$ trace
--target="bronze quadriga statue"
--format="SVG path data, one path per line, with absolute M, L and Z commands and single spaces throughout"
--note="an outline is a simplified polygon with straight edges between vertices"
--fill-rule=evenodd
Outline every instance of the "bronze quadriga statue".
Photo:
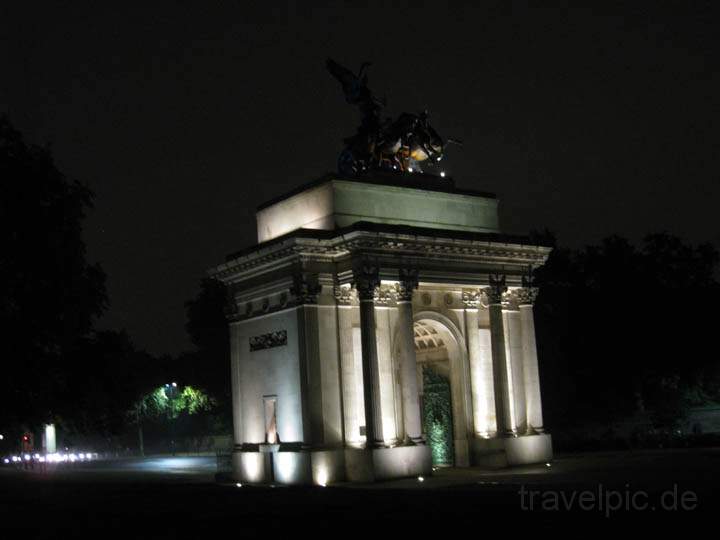
M 342 85 L 346 100 L 349 104 L 358 106 L 362 116 L 362 121 L 355 135 L 345 139 L 345 147 L 338 158 L 338 169 L 341 174 L 353 176 L 372 170 L 382 170 L 402 172 L 422 172 L 421 163 L 427 162 L 433 165 L 442 160 L 447 145 L 453 143 L 459 144 L 460 141 L 444 140 L 429 123 L 427 110 L 417 114 L 403 113 L 395 120 L 380 117 L 386 102 L 375 97 L 367 85 L 366 69 L 370 64 L 364 62 L 357 75 L 331 59 L 327 59 L 327 69 Z

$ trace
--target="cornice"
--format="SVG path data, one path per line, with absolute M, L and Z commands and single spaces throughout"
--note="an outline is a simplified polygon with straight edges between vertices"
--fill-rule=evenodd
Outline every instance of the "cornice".
M 299 236 L 291 236 L 269 245 L 260 245 L 210 270 L 208 274 L 219 280 L 229 282 L 247 279 L 257 274 L 281 268 L 302 261 L 313 261 L 331 263 L 359 254 L 371 254 L 378 257 L 411 257 L 415 259 L 440 260 L 449 262 L 464 263 L 532 266 L 536 268 L 544 263 L 551 250 L 549 247 L 457 237 L 449 231 L 437 231 L 434 235 L 354 230 L 347 233 L 340 231 L 317 231 L 328 238 L 310 238 Z M 336 232 L 335 236 L 328 236 L 329 232 Z

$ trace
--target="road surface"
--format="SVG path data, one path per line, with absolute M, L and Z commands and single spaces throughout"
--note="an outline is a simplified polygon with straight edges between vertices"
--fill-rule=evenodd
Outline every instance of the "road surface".
M 546 529 L 551 534 L 562 532 L 581 538 L 587 531 L 640 529 L 666 532 L 675 528 L 686 531 L 715 521 L 719 514 L 717 480 L 720 475 L 720 449 L 584 454 L 560 457 L 549 467 L 543 465 L 511 470 L 440 469 L 432 478 L 402 480 L 366 486 L 350 485 L 322 487 L 264 487 L 225 485 L 214 483 L 215 458 L 164 457 L 87 463 L 42 474 L 0 468 L 0 532 L 21 529 L 27 538 L 41 537 L 206 538 L 215 533 L 234 538 L 283 535 L 342 535 L 354 532 L 377 539 L 399 532 L 399 537 L 425 536 L 431 531 L 481 538 L 499 526 L 507 531 Z M 614 493 L 612 503 L 616 507 L 620 496 L 622 507 L 610 511 L 597 504 L 609 492 Z M 662 504 L 684 497 L 688 507 L 665 508 Z

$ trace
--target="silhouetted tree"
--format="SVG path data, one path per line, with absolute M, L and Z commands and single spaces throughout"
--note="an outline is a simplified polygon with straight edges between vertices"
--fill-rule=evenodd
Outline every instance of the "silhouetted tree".
M 717 281 L 718 252 L 710 245 L 691 246 L 668 234 L 654 234 L 645 238 L 639 249 L 617 236 L 607 238 L 598 246 L 591 246 L 575 251 L 556 247 L 546 265 L 536 271 L 536 278 L 541 288 L 535 310 L 545 406 L 549 426 L 568 427 L 610 423 L 638 412 L 646 412 L 657 426 L 674 427 L 690 406 L 718 399 L 718 361 L 709 351 L 714 350 L 714 318 L 710 312 L 720 300 L 720 287 Z
M 101 267 L 88 263 L 81 231 L 86 212 L 92 207 L 92 193 L 85 185 L 68 179 L 57 169 L 48 150 L 25 143 L 21 135 L 6 118 L 0 118 L 0 228 L 2 251 L 0 255 L 0 326 L 4 332 L 0 343 L 0 359 L 2 371 L 0 378 L 0 411 L 9 429 L 21 422 L 33 424 L 52 416 L 57 403 L 67 398 L 65 391 L 73 359 L 68 356 L 68 351 L 91 330 L 93 321 L 106 307 L 105 277 Z
M 178 365 L 187 376 L 187 382 L 201 386 L 217 400 L 216 412 L 222 418 L 225 425 L 229 426 L 231 419 L 230 405 L 231 401 L 229 333 L 227 321 L 225 317 L 226 291 L 225 286 L 217 280 L 206 278 L 201 281 L 199 295 L 185 303 L 187 316 L 186 329 L 196 350 L 182 355 L 178 360 Z
M 121 432 L 128 424 L 127 412 L 140 397 L 165 381 L 168 361 L 152 357 L 147 353 L 136 349 L 125 331 L 102 331 L 78 341 L 72 351 L 72 369 L 68 369 L 69 376 L 65 386 L 67 397 L 56 409 L 64 430 L 81 434 L 97 434 L 109 438 Z

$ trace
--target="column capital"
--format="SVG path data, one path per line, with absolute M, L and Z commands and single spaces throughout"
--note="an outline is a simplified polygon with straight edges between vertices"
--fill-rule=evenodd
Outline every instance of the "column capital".
M 519 298 L 517 294 L 517 289 L 511 289 L 502 294 L 502 304 L 503 310 L 514 311 L 518 311 L 520 304 Z
M 490 274 L 489 277 L 489 286 L 482 289 L 483 292 L 487 299 L 489 305 L 502 305 L 503 299 L 503 295 L 507 290 L 505 274 L 502 275 L 498 274 L 494 275 Z
M 414 290 L 418 288 L 419 282 L 419 273 L 418 269 L 410 267 L 406 267 L 404 268 L 400 268 L 399 273 L 399 280 L 395 287 L 396 301 L 402 301 L 409 302 L 411 301 Z
M 527 305 L 533 305 L 536 299 L 538 292 L 538 287 L 525 287 L 518 288 L 514 290 L 514 293 L 518 303 L 520 306 Z
M 238 304 L 236 299 L 237 285 L 235 284 L 225 284 L 225 297 L 224 312 L 227 319 L 232 319 L 238 316 L 239 312 Z
M 316 304 L 318 295 L 321 291 L 321 286 L 319 283 L 317 275 L 312 275 L 304 273 L 298 273 L 293 276 L 293 284 L 290 289 L 291 294 L 294 296 L 297 305 Z
M 380 285 L 379 268 L 374 264 L 363 262 L 364 263 L 353 270 L 354 284 L 360 301 L 370 301 L 374 300 L 376 289 Z
M 343 286 L 336 284 L 333 288 L 333 293 L 336 300 L 337 304 L 342 305 L 350 305 L 354 303 L 357 299 L 357 292 L 352 285 L 347 285 Z
M 470 309 L 474 309 L 478 308 L 481 304 L 481 299 L 482 291 L 480 290 L 468 289 L 470 290 L 462 290 L 462 301 L 465 307 Z
M 386 285 L 381 284 L 376 287 L 374 292 L 373 299 L 376 305 L 387 306 L 391 304 L 395 299 L 396 291 L 394 286 L 385 284 Z

